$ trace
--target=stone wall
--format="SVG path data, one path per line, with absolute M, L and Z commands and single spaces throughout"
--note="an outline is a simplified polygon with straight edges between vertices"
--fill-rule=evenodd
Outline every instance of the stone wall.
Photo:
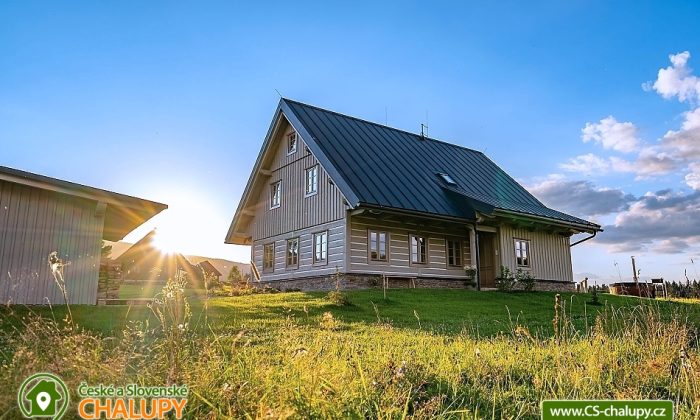
M 279 280 L 256 283 L 255 284 L 261 287 L 269 286 L 283 291 L 288 290 L 315 291 L 328 291 L 336 289 L 336 280 L 334 275 L 327 276 L 313 276 L 301 278 Z M 393 289 L 400 288 L 437 288 L 460 289 L 475 289 L 475 286 L 469 284 L 463 279 L 422 277 L 418 278 L 402 277 L 388 277 L 388 287 Z M 382 276 L 371 274 L 340 274 L 340 290 L 356 290 L 382 287 Z M 534 291 L 575 292 L 575 284 L 568 282 L 537 280 L 534 287 Z M 523 289 L 521 285 L 516 284 L 515 289 Z
M 301 278 L 262 282 L 256 284 L 262 287 L 267 286 L 282 290 L 297 289 L 303 291 L 328 291 L 336 289 L 336 283 L 335 276 L 332 275 L 328 276 L 316 276 Z M 400 288 L 440 288 L 463 289 L 471 287 L 462 279 L 440 278 L 420 278 L 398 277 L 388 277 L 388 287 L 393 289 Z M 382 288 L 382 275 L 366 274 L 345 274 L 340 276 L 340 289 L 345 290 L 355 290 L 373 288 Z

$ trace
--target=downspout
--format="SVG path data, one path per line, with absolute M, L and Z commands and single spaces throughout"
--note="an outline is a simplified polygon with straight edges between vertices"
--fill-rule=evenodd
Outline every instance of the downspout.
M 476 220 L 473 224 L 473 230 L 475 237 L 475 255 L 476 265 L 475 263 L 476 271 L 477 287 L 477 291 L 481 291 L 480 265 L 479 242 L 479 238 L 477 230 L 477 225 Z
M 594 238 L 596 236 L 597 232 L 598 231 L 594 231 L 592 235 L 588 237 L 582 239 L 572 244 L 570 244 L 570 247 L 572 247 L 581 243 L 589 240 Z

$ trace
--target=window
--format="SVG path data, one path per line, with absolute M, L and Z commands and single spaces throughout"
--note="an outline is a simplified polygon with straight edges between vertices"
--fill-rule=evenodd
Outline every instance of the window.
M 455 267 L 461 267 L 462 263 L 462 249 L 460 240 L 448 240 L 446 241 L 447 245 L 447 258 L 448 266 Z
M 275 260 L 274 243 L 269 243 L 264 245 L 263 254 L 263 272 L 270 272 L 274 271 Z
M 327 241 L 328 237 L 327 232 L 320 232 L 314 234 L 314 263 L 319 263 L 327 261 L 327 249 L 328 244 Z
M 286 259 L 286 267 L 298 267 L 299 247 L 299 238 L 295 238 L 287 240 Z
M 518 267 L 530 267 L 530 241 L 526 240 L 519 239 L 515 239 L 515 250 L 516 262 Z
M 451 185 L 456 185 L 456 183 L 451 176 L 445 173 L 439 173 L 438 175 L 447 183 Z
M 387 232 L 369 231 L 369 242 L 370 260 L 375 261 L 388 261 L 387 248 Z
M 316 194 L 318 191 L 318 165 L 314 166 L 306 170 L 306 180 L 305 195 L 308 196 Z
M 298 139 L 297 134 L 295 131 L 287 136 L 287 155 L 290 155 L 296 152 L 297 148 Z
M 270 187 L 270 208 L 273 209 L 279 207 L 281 202 L 281 180 L 271 184 Z
M 415 235 L 411 235 L 410 240 L 411 262 L 415 264 L 425 264 L 427 261 L 426 257 L 427 253 L 427 243 L 426 238 L 421 236 Z

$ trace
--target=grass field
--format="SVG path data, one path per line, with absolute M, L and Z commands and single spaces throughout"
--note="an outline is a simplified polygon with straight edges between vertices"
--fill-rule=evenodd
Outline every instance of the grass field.
M 193 391 L 187 410 L 189 418 L 262 417 L 324 418 L 331 417 L 400 417 L 537 418 L 541 398 L 668 398 L 676 401 L 679 418 L 693 418 L 700 414 L 700 360 L 697 345 L 700 305 L 692 302 L 665 302 L 601 295 L 601 306 L 591 306 L 589 294 L 563 294 L 559 316 L 555 318 L 554 293 L 534 292 L 501 293 L 460 290 L 390 289 L 386 301 L 381 290 L 347 292 L 351 306 L 336 306 L 321 293 L 279 293 L 205 299 L 200 291 L 187 291 L 192 306 L 186 334 L 174 333 L 177 322 L 166 320 L 164 326 L 148 307 L 71 306 L 75 323 L 87 331 L 71 330 L 31 321 L 32 312 L 49 319 L 64 319 L 67 308 L 4 308 L 2 314 L 4 338 L 0 379 L 12 388 L 33 370 L 53 370 L 75 386 L 81 381 L 122 383 L 127 380 L 158 385 L 170 381 L 187 383 Z M 150 295 L 152 291 L 126 288 L 127 297 Z M 13 400 L 1 398 L 0 411 L 12 410 Z M 555 337 L 554 319 L 560 327 Z

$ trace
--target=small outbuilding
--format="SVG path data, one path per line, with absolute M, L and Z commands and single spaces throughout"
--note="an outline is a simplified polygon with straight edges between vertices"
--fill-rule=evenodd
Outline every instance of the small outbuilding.
M 166 208 L 164 204 L 6 167 L 0 165 L 0 301 L 4 304 L 51 304 L 64 302 L 64 296 L 54 275 L 59 266 L 64 280 L 68 301 L 72 304 L 96 304 L 102 240 L 119 241 L 130 232 Z

